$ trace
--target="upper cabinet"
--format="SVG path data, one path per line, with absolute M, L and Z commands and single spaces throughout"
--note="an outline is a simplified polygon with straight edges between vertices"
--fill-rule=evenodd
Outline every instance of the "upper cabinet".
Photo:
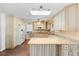
M 77 28 L 76 26 L 78 32 L 79 30 L 79 4 L 77 4 L 77 18 L 76 22 L 77 20 L 76 24 L 77 22 Z
M 42 20 L 38 20 L 33 22 L 33 28 L 34 26 L 33 30 L 45 30 L 46 28 L 46 21 Z
M 34 21 L 33 22 L 33 30 L 37 30 L 41 31 L 39 30 L 44 31 L 50 31 L 53 26 L 53 20 L 50 19 L 46 20 L 40 20 L 42 19 Z
M 78 8 L 79 8 L 77 4 L 73 4 L 71 5 L 66 7 L 65 10 L 66 15 L 65 18 L 65 27 L 66 31 L 78 31 L 79 30 L 78 25 L 79 21 L 78 18 L 79 20 L 78 15 L 79 13 Z
M 68 27 L 69 25 L 68 29 L 69 27 L 69 31 L 76 31 L 76 18 L 77 14 L 76 11 L 77 13 L 76 4 L 72 5 L 71 5 L 67 7 L 69 11 L 67 12 L 68 14 Z M 67 24 L 66 23 L 66 25 L 67 25 Z
M 69 29 L 69 8 L 66 7 L 65 10 L 65 31 L 68 31 Z
M 61 23 L 62 21 L 61 26 L 61 30 L 65 30 L 65 9 L 63 9 L 61 13 Z
M 58 13 L 57 12 L 56 16 L 53 17 L 54 23 L 54 30 L 57 31 L 61 30 L 70 31 L 79 31 L 79 4 L 74 4 L 70 5 L 66 7 Z
M 60 12 L 53 18 L 54 22 L 53 25 L 54 23 L 54 30 L 57 31 L 64 30 L 65 28 L 64 29 L 65 25 L 65 10 L 64 9 Z
M 47 30 L 51 30 L 53 27 L 53 20 L 52 19 L 48 19 L 48 21 L 46 23 Z

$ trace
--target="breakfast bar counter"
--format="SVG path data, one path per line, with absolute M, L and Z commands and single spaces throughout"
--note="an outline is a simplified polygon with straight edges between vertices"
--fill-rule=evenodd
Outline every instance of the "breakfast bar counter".
M 66 38 L 59 37 L 54 35 L 53 36 L 50 36 L 45 38 L 32 37 L 31 40 L 28 42 L 29 48 L 30 49 L 30 54 L 31 56 L 59 56 L 59 55 L 70 55 L 71 56 L 71 55 L 74 55 L 73 53 L 74 53 L 74 50 L 76 50 L 77 51 L 78 48 L 77 47 L 79 46 L 79 41 L 76 41 L 77 40 L 65 39 Z M 78 53 L 75 53 L 75 55 Z M 75 47 L 75 48 L 74 47 Z M 72 50 L 71 50 L 72 49 Z M 66 51 L 66 52 L 65 51 Z M 71 51 L 71 52 L 70 52 Z M 78 51 L 79 52 L 79 51 Z
M 40 38 L 36 37 L 31 38 L 31 40 L 27 43 L 30 44 L 79 44 L 79 41 L 70 39 L 66 39 L 62 37 L 55 36 L 43 38 L 38 37 Z

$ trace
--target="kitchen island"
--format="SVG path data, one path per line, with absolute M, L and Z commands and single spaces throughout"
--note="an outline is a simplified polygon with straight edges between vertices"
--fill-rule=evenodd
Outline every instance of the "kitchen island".
M 70 39 L 66 39 L 62 37 L 59 37 L 54 35 L 52 36 L 47 37 L 49 38 L 45 37 L 47 38 L 43 37 L 43 38 L 38 37 L 40 38 L 36 37 L 32 37 L 30 41 L 28 43 L 30 52 L 30 56 L 61 56 L 59 55 L 64 56 L 73 56 L 77 55 L 75 56 L 79 55 L 79 41 Z

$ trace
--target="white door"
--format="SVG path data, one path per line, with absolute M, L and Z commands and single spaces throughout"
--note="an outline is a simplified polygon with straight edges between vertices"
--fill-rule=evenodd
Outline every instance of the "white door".
M 18 25 L 17 29 L 18 35 L 17 40 L 17 44 L 20 45 L 24 42 L 25 38 L 25 30 L 24 25 Z

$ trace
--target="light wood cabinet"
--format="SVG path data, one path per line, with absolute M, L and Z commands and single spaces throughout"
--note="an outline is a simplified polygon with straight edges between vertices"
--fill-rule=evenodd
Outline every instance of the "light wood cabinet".
M 47 20 L 46 23 L 47 30 L 51 30 L 51 29 L 53 26 L 53 20 L 51 18 Z
M 69 8 L 65 8 L 65 31 L 68 31 L 69 29 Z
M 54 29 L 55 31 L 64 30 L 65 28 L 65 10 L 63 8 L 62 12 L 58 13 L 53 19 L 54 23 Z
M 54 17 L 53 16 L 54 24 L 54 29 L 55 31 L 58 30 L 56 31 L 60 30 L 71 31 L 79 31 L 79 4 L 73 4 L 71 5 L 70 5 L 66 7 L 62 10 Z
M 79 45 L 78 44 L 75 44 L 71 45 L 62 45 L 62 56 L 79 56 Z
M 34 27 L 33 30 L 39 30 L 43 29 L 46 30 L 46 21 L 42 20 L 36 20 L 38 21 L 34 21 L 33 24 Z
M 68 17 L 69 25 L 69 31 L 76 31 L 76 15 L 77 17 L 76 12 L 76 4 L 74 5 L 72 5 L 68 7 L 69 9 L 69 19 Z
M 65 30 L 65 9 L 63 9 L 61 13 L 61 30 Z
M 53 20 L 51 20 L 51 18 L 47 20 L 42 20 L 40 19 L 36 21 L 33 21 L 33 30 L 51 30 L 51 25 L 53 24 Z
M 30 56 L 56 56 L 56 45 L 48 44 L 30 44 L 29 46 L 30 50 L 29 48 L 30 52 Z
M 70 5 L 65 8 L 65 31 L 77 31 L 77 4 L 72 4 L 74 5 Z
M 63 30 L 68 31 L 76 31 L 76 27 L 77 17 L 77 7 L 76 9 L 77 5 L 75 4 L 71 5 L 66 7 L 64 12 L 65 14 L 65 16 L 62 15 L 62 17 L 65 17 L 63 18 L 64 22 L 65 22 L 63 27 L 65 27 L 65 29 Z M 60 13 L 62 13 L 61 11 Z M 61 22 L 62 22 L 62 21 L 61 20 Z
M 79 31 L 79 4 L 74 4 L 72 5 L 71 5 L 65 8 L 65 14 L 66 12 L 65 21 L 66 21 L 65 25 L 66 31 Z
M 79 4 L 77 4 L 77 20 L 76 24 L 78 24 L 76 26 L 78 32 L 79 30 Z

